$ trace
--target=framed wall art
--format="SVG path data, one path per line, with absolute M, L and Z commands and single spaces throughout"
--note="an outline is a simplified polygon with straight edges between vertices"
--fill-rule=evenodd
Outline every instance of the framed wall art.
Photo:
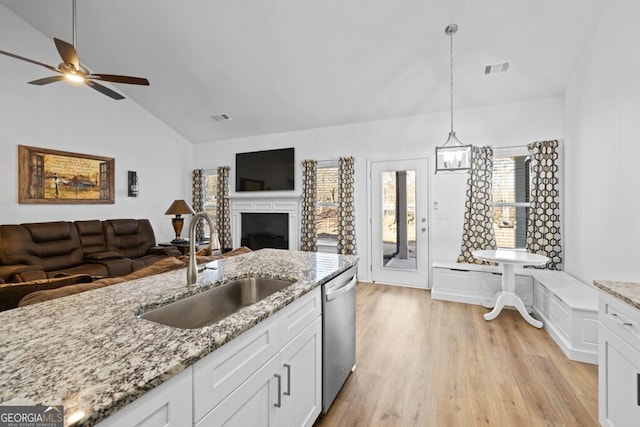
M 112 158 L 53 150 L 19 145 L 18 149 L 19 189 L 19 203 L 70 204 L 114 204 L 114 176 L 115 162 Z

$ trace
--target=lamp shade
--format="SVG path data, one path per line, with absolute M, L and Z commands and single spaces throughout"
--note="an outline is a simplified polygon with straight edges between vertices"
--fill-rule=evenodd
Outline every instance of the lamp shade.
M 189 204 L 184 200 L 175 200 L 174 201 L 165 213 L 165 215 L 174 215 L 191 214 L 195 214 L 195 212 Z

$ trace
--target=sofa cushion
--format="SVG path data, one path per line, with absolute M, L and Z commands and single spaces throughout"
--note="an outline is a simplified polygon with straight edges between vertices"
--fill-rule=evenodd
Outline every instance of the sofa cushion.
M 19 301 L 18 306 L 21 307 L 49 300 L 79 293 L 132 280 L 181 268 L 186 267 L 186 263 L 175 258 L 164 258 L 164 259 L 130 274 L 120 277 L 113 277 L 100 279 L 96 280 L 91 283 L 75 284 L 54 289 L 48 290 L 44 290 L 30 293 Z
M 0 262 L 6 266 L 19 264 L 30 265 L 40 265 L 38 246 L 32 239 L 31 234 L 27 228 L 21 225 L 0 225 Z
M 40 280 L 47 279 L 48 277 L 45 271 L 39 266 L 32 266 L 33 268 L 23 270 L 15 274 L 13 282 L 26 282 L 36 280 Z
M 122 253 L 124 257 L 135 259 L 148 255 L 151 247 L 155 246 L 155 236 L 151 225 L 149 221 L 145 219 L 138 220 L 132 219 L 119 219 L 115 220 L 107 220 L 103 221 L 103 230 L 107 247 L 107 251 Z M 149 265 L 146 261 L 143 265 Z
M 71 238 L 70 223 L 64 222 L 48 222 L 44 223 L 34 223 L 22 224 L 31 232 L 32 240 L 37 243 L 65 240 L 69 240 Z
M 113 228 L 115 236 L 134 235 L 138 233 L 138 222 L 133 219 L 119 219 L 117 220 L 109 220 Z
M 14 283 L 0 284 L 0 311 L 11 309 L 17 307 L 20 300 L 31 293 L 44 290 L 49 290 L 79 283 L 84 283 L 91 282 L 91 277 L 87 275 L 74 275 L 60 278 L 56 278 L 37 280 L 21 283 Z
M 92 262 L 101 262 L 115 259 L 119 259 L 123 258 L 122 253 L 118 252 L 98 252 L 90 254 L 84 256 L 86 260 Z
M 99 220 L 87 220 L 85 221 L 75 221 L 74 224 L 78 233 L 85 258 L 92 254 L 106 252 L 106 245 L 103 232 L 102 222 Z
M 77 231 L 71 222 L 48 222 L 46 223 L 28 223 L 20 225 L 0 225 L 0 261 L 7 265 L 15 264 L 40 265 L 47 272 L 76 266 L 85 262 Z

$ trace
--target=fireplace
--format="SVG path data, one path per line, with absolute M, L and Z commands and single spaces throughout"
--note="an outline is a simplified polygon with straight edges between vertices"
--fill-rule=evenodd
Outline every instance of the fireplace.
M 264 248 L 289 249 L 288 213 L 263 213 L 245 212 L 241 214 L 241 245 L 246 246 L 253 250 L 256 250 Z
M 260 247 L 280 248 L 294 250 L 299 250 L 299 207 L 300 195 L 294 195 L 260 196 L 244 195 L 230 195 L 231 225 L 232 243 L 234 248 L 245 245 L 253 249 Z M 256 219 L 264 215 L 266 223 L 263 230 L 245 230 L 245 226 L 251 227 L 255 224 L 259 224 L 264 220 Z M 255 242 L 256 248 L 252 247 L 251 239 Z M 280 228 L 274 228 L 276 223 L 280 223 Z M 248 234 L 253 236 L 247 241 Z

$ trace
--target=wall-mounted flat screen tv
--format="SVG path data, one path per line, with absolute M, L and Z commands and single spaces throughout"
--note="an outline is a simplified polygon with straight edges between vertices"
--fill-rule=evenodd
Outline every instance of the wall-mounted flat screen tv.
M 236 192 L 257 191 L 283 191 L 294 190 L 294 182 L 295 178 L 294 169 L 294 148 L 286 148 L 271 150 L 241 153 L 236 153 Z

